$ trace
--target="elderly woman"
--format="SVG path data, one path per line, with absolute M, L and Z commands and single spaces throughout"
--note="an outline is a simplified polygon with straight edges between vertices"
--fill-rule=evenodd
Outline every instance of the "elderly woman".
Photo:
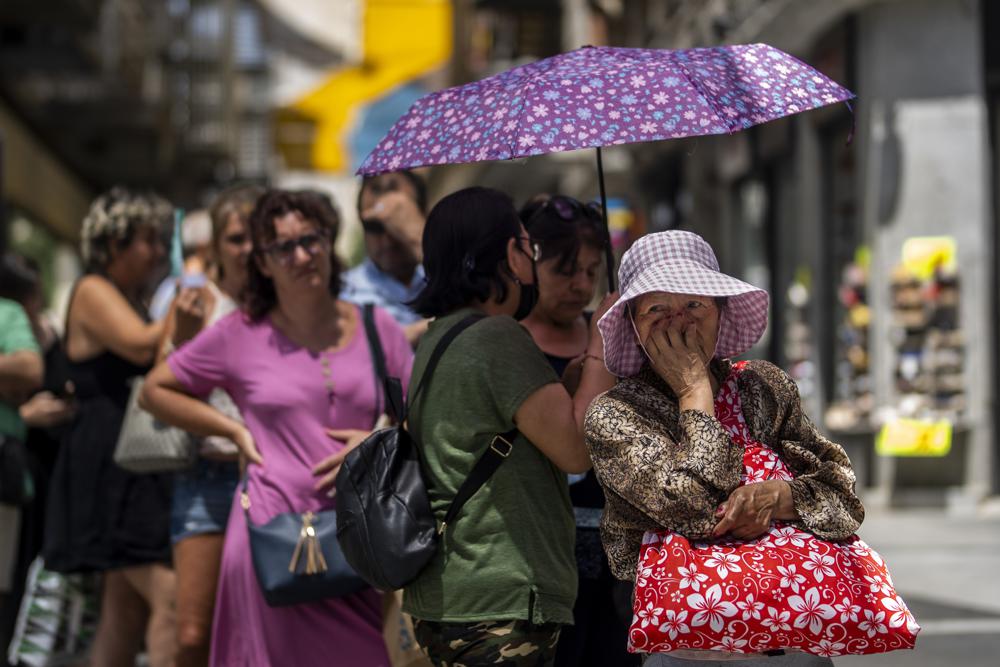
M 666 546 L 676 535 L 691 541 L 692 549 L 707 548 L 713 539 L 730 546 L 763 537 L 776 527 L 788 526 L 795 535 L 810 535 L 830 541 L 851 538 L 863 519 L 864 509 L 853 489 L 855 477 L 843 448 L 820 435 L 803 412 L 795 385 L 785 373 L 767 361 L 731 362 L 729 358 L 744 353 L 759 339 L 767 324 L 768 297 L 764 291 L 720 273 L 712 248 L 700 237 L 690 232 L 670 231 L 643 237 L 624 255 L 620 273 L 621 297 L 600 321 L 607 368 L 621 379 L 617 386 L 594 401 L 586 417 L 586 436 L 595 471 L 608 499 L 600 528 L 612 570 L 618 578 L 636 580 L 640 550 L 653 542 Z M 677 625 L 669 625 L 681 615 L 681 594 L 707 594 L 708 577 L 700 572 L 663 607 L 650 607 L 666 616 L 637 617 L 641 635 L 650 621 L 675 635 L 701 617 L 720 627 L 742 607 L 716 599 L 718 616 L 699 617 L 694 610 Z M 827 659 L 801 654 L 778 659 L 778 664 L 829 664 Z M 705 658 L 689 652 L 657 656 L 658 664 L 684 664 L 677 656 Z M 727 563 L 735 563 L 734 547 L 718 560 L 725 580 Z M 644 650 L 634 622 L 631 640 L 633 650 Z M 750 620 L 762 609 L 750 594 Z M 640 580 L 657 574 L 642 568 Z

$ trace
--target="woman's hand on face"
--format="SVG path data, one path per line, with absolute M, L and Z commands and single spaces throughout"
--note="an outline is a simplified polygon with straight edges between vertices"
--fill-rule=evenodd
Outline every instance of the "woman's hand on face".
M 680 318 L 674 318 L 664 327 L 654 327 L 644 344 L 654 369 L 674 391 L 679 398 L 683 398 L 707 386 L 711 397 L 711 388 L 708 368 L 712 355 L 706 352 L 706 344 L 697 326 Z
M 312 470 L 314 476 L 323 476 L 313 487 L 317 490 L 328 489 L 328 495 L 332 497 L 335 492 L 333 484 L 348 453 L 358 446 L 364 439 L 370 435 L 371 431 L 352 429 L 328 429 L 327 433 L 332 439 L 344 442 L 343 449 L 317 463 Z
M 758 538 L 770 529 L 772 521 L 777 520 L 794 518 L 795 514 L 791 494 L 791 489 L 787 482 L 780 480 L 770 480 L 739 487 L 732 492 L 729 497 L 716 511 L 718 522 L 713 530 L 712 536 L 716 539 L 728 533 L 737 539 L 746 540 Z
M 205 323 L 207 291 L 203 288 L 186 288 L 181 290 L 176 299 L 175 306 L 175 329 L 173 341 L 176 348 L 195 337 L 201 330 Z

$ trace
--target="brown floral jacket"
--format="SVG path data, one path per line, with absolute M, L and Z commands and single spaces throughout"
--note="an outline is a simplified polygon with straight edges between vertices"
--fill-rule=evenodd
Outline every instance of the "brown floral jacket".
M 676 396 L 663 380 L 646 365 L 637 375 L 627 378 L 591 403 L 585 422 L 586 439 L 595 471 L 608 500 L 601 521 L 601 534 L 613 574 L 622 579 L 634 579 L 643 533 L 648 530 L 671 530 L 691 539 L 708 539 L 715 524 L 714 511 L 740 483 L 743 466 L 743 449 L 732 441 L 718 420 L 700 411 L 690 410 L 680 413 Z M 803 412 L 797 388 L 789 376 L 768 361 L 750 361 L 738 378 L 738 387 L 744 415 L 752 437 L 774 449 L 796 477 L 790 483 L 794 504 L 800 519 L 792 523 L 826 540 L 846 539 L 858 529 L 864 517 L 864 507 L 854 492 L 855 475 L 844 449 L 821 435 Z M 712 371 L 722 384 L 731 369 L 730 361 L 713 361 Z

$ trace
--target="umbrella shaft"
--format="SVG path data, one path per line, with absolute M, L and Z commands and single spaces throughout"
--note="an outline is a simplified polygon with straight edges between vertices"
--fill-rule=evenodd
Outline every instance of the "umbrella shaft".
M 608 242 L 605 247 L 605 254 L 607 274 L 608 288 L 609 293 L 615 291 L 615 270 L 613 253 L 611 245 L 611 239 L 610 230 L 608 222 L 606 193 L 604 179 L 601 146 L 596 147 L 598 173 L 602 215 Z

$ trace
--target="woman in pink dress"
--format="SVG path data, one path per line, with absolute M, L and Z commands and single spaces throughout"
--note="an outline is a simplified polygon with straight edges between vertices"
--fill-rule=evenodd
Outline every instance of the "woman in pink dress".
M 340 264 L 330 248 L 337 229 L 313 196 L 271 190 L 261 198 L 248 221 L 254 246 L 245 311 L 231 314 L 187 343 L 149 374 L 143 401 L 157 417 L 199 435 L 221 435 L 235 441 L 246 460 L 251 521 L 261 525 L 280 513 L 329 510 L 333 505 L 332 484 L 343 457 L 371 428 L 383 409 L 359 307 L 338 300 Z M 382 635 L 382 595 L 371 588 L 345 597 L 284 607 L 267 606 L 253 568 L 245 515 L 235 504 L 227 527 L 213 628 L 211 664 L 229 667 L 297 665 L 389 666 Z M 375 323 L 385 353 L 387 373 L 408 383 L 413 354 L 403 332 L 386 313 L 376 310 Z M 245 427 L 196 398 L 218 387 L 230 393 L 245 420 Z

